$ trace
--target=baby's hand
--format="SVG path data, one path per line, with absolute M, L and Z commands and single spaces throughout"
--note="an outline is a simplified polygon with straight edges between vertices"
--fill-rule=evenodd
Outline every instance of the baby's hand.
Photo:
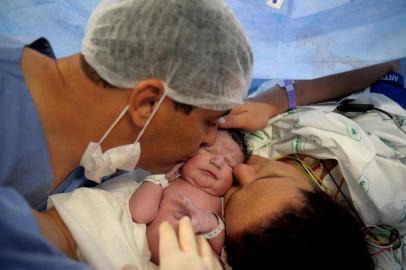
M 178 194 L 184 207 L 187 212 L 187 215 L 190 217 L 194 231 L 197 233 L 206 233 L 211 231 L 218 226 L 218 222 L 216 217 L 213 213 L 201 208 L 197 206 L 191 201 L 189 197 L 180 192 Z M 179 213 L 175 214 L 175 218 L 181 219 L 184 215 Z

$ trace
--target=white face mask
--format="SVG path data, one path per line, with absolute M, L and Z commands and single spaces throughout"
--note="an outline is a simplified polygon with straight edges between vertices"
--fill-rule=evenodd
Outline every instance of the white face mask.
M 133 170 L 136 166 L 139 160 L 141 153 L 141 149 L 139 141 L 141 138 L 144 132 L 160 106 L 165 96 L 166 90 L 153 110 L 150 117 L 141 131 L 133 144 L 124 145 L 112 148 L 103 153 L 100 145 L 119 121 L 129 109 L 128 104 L 124 109 L 104 135 L 97 143 L 93 142 L 90 142 L 81 159 L 80 164 L 85 170 L 85 177 L 90 180 L 100 183 L 102 178 L 113 173 L 118 169 L 128 171 Z

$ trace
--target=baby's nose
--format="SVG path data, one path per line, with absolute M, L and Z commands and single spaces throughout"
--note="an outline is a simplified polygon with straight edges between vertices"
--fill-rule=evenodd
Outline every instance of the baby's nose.
M 213 157 L 212 160 L 211 159 L 213 165 L 219 168 L 221 168 L 224 164 L 224 157 L 221 156 L 221 155 L 217 155 Z

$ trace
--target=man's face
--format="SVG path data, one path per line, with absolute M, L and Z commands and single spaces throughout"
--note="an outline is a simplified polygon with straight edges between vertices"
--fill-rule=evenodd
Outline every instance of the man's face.
M 175 166 L 177 162 L 185 161 L 194 155 L 201 145 L 212 145 L 215 140 L 217 132 L 217 120 L 228 112 L 222 111 L 214 111 L 197 108 L 194 108 L 188 115 L 182 109 L 176 109 L 174 102 L 170 98 L 165 98 L 153 119 L 140 140 L 141 146 L 141 156 L 139 166 L 146 170 L 156 173 L 165 173 Z
M 197 187 L 215 196 L 223 196 L 227 190 L 231 187 L 233 179 L 233 168 L 238 164 L 243 162 L 244 158 L 243 154 L 239 146 L 226 131 L 218 131 L 216 139 L 213 145 L 200 147 L 197 153 L 186 162 L 182 168 L 182 178 Z
M 290 204 L 297 204 L 301 203 L 302 196 L 299 190 L 306 190 L 310 191 L 314 189 L 307 180 L 305 175 L 293 165 L 278 161 L 266 161 L 261 166 L 243 164 L 236 166 L 234 172 L 240 185 L 232 187 L 225 195 L 225 221 L 227 234 L 233 235 L 247 230 L 265 219 L 277 214 Z

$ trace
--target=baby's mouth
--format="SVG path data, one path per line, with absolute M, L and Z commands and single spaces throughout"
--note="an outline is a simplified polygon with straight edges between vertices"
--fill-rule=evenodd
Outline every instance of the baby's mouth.
M 212 172 L 208 170 L 203 170 L 204 173 L 209 176 L 215 179 L 217 179 L 216 175 Z

